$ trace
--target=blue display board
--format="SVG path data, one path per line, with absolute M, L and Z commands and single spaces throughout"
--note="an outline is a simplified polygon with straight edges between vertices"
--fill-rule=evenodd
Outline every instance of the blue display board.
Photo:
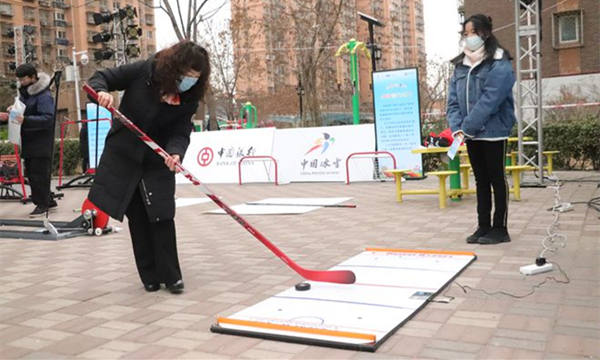
M 87 103 L 86 108 L 87 120 L 95 120 L 98 112 L 98 119 L 101 120 L 97 122 L 98 128 L 98 133 L 97 144 L 96 141 L 96 122 L 92 121 L 87 123 L 88 135 L 88 143 L 89 165 L 90 168 L 95 168 L 103 151 L 106 137 L 110 129 L 111 123 L 112 122 L 101 119 L 112 119 L 112 114 L 106 108 L 102 107 L 97 110 L 97 104 Z M 96 153 L 98 157 L 98 161 L 96 161 Z M 97 151 L 96 148 L 96 143 L 97 145 Z
M 397 162 L 396 169 L 408 169 L 412 171 L 411 176 L 416 177 L 423 177 L 422 154 L 414 154 L 410 151 L 421 146 L 421 133 L 420 108 L 417 67 L 373 72 L 374 111 L 375 117 L 377 151 L 390 151 L 395 157 Z M 380 171 L 393 168 L 392 160 L 388 158 L 379 158 L 379 165 Z

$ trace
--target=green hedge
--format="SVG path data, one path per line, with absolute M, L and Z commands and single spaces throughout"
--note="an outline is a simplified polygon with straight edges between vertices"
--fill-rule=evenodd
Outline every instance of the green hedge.
M 544 150 L 557 150 L 561 152 L 554 156 L 554 168 L 559 169 L 600 170 L 600 116 L 589 114 L 582 118 L 563 121 L 548 121 L 543 128 Z
M 544 150 L 559 150 L 559 154 L 554 155 L 554 168 L 565 170 L 600 170 L 600 115 L 587 113 L 589 114 L 573 114 L 568 118 L 552 119 L 546 120 L 543 129 Z M 423 139 L 432 131 L 438 133 L 448 126 L 445 118 L 428 119 L 423 126 Z M 424 171 L 439 169 L 441 160 L 439 156 L 428 155 L 423 157 Z M 511 136 L 518 136 L 516 124 Z M 534 151 L 532 147 L 528 147 L 530 152 Z M 511 147 L 516 150 L 516 143 Z M 527 155 L 532 156 L 533 152 Z
M 82 158 L 80 152 L 79 143 L 79 139 L 65 139 L 63 151 L 63 176 L 67 176 L 81 173 L 81 166 Z M 55 143 L 53 166 L 53 175 L 58 176 L 59 160 L 59 155 L 60 145 L 57 140 Z M 13 154 L 13 145 L 8 142 L 0 142 L 0 154 Z

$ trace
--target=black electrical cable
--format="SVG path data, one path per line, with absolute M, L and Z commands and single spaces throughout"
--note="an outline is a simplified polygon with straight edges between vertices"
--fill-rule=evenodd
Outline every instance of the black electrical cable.
M 457 285 L 465 294 L 469 291 L 478 291 L 483 293 L 489 296 L 499 295 L 503 295 L 519 299 L 527 297 L 535 293 L 536 290 L 545 284 L 549 281 L 553 281 L 560 284 L 566 284 L 570 283 L 570 279 L 564 270 L 560 266 L 557 262 L 552 262 L 552 266 L 556 265 L 563 276 L 564 276 L 565 280 L 561 280 L 551 276 L 546 277 L 544 280 L 532 286 L 531 290 L 527 293 L 523 294 L 517 294 L 511 293 L 507 291 L 502 290 L 494 291 L 489 291 L 484 289 L 472 287 L 467 285 L 463 285 L 455 281 L 452 283 Z M 451 296 L 447 296 L 446 293 L 450 290 L 451 286 L 449 286 L 447 290 L 444 292 L 443 296 L 447 297 L 452 301 L 455 297 Z M 443 301 L 435 301 L 435 300 L 431 302 L 445 302 Z
M 597 211 L 598 212 L 600 212 L 600 197 L 597 197 L 593 198 L 588 201 L 571 202 L 571 204 L 587 204 L 588 206 L 589 207 Z

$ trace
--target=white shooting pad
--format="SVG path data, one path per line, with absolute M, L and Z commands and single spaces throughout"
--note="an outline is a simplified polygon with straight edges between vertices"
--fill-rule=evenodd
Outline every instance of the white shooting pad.
M 175 199 L 176 203 L 176 208 L 190 206 L 194 205 L 207 203 L 212 201 L 211 199 L 204 197 L 202 198 L 177 198 Z
M 367 351 L 373 351 L 438 293 L 476 258 L 475 253 L 422 250 L 400 250 L 369 249 L 335 266 L 330 270 L 352 270 L 356 276 L 356 283 L 349 285 L 308 281 L 312 288 L 307 291 L 298 291 L 293 287 L 226 318 L 219 318 L 210 331 L 232 334 Z
M 341 197 L 339 198 L 269 198 L 257 201 L 251 203 L 276 204 L 278 205 L 261 205 L 239 204 L 231 206 L 234 211 L 240 215 L 288 215 L 303 214 L 320 208 L 320 205 L 335 205 L 353 198 L 347 197 Z M 207 211 L 206 214 L 226 214 L 224 210 L 220 209 Z

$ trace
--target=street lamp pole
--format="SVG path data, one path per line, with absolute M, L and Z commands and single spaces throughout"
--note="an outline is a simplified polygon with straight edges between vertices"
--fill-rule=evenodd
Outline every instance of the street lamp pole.
M 80 98 L 79 89 L 79 81 L 77 61 L 77 53 L 75 47 L 72 48 L 72 53 L 73 71 L 74 73 L 75 91 L 76 108 L 77 114 L 76 113 L 78 124 L 80 124 L 81 120 Z
M 75 95 L 76 103 L 77 119 L 79 125 L 81 122 L 81 110 L 80 105 L 79 82 L 79 74 L 77 62 L 77 56 L 82 54 L 82 64 L 86 65 L 87 61 L 87 50 L 77 52 L 75 47 L 72 47 L 72 52 L 73 72 L 75 87 Z
M 304 88 L 302 87 L 302 83 L 300 77 L 298 80 L 298 85 L 296 89 L 297 93 L 299 97 L 299 107 L 300 123 L 303 119 L 303 102 Z

